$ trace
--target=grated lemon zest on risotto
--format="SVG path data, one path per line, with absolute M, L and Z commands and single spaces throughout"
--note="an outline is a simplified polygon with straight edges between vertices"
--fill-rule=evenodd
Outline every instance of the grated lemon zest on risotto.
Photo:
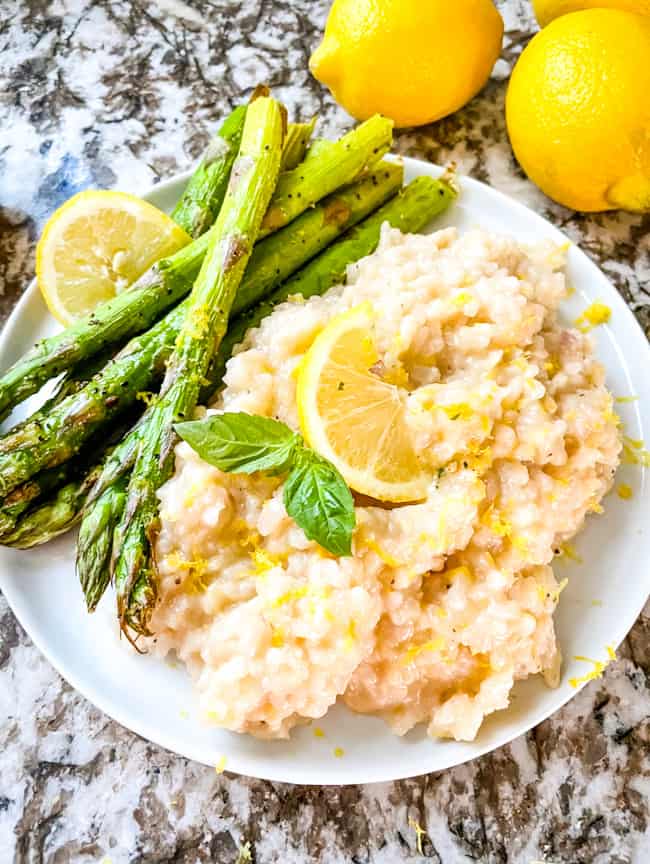
M 341 758 L 344 756 L 345 752 L 342 747 L 335 747 L 333 753 L 334 751 L 334 756 L 337 758 Z
M 618 497 L 624 500 L 630 500 L 633 496 L 633 490 L 631 486 L 625 483 L 620 483 L 617 489 L 617 493 Z
M 217 762 L 215 766 L 215 772 L 220 775 L 225 769 L 226 764 L 227 760 L 225 756 L 222 756 Z
M 588 332 L 595 327 L 607 323 L 611 317 L 611 311 L 610 307 L 597 301 L 586 308 L 578 318 L 574 322 L 577 327 L 584 333 Z
M 172 552 L 165 557 L 165 565 L 175 570 L 187 573 L 183 585 L 189 592 L 195 594 L 204 592 L 209 587 L 209 581 L 204 580 L 208 566 L 208 562 L 202 558 L 197 558 L 192 560 L 186 559 L 177 552 Z
M 256 547 L 250 552 L 251 558 L 255 568 L 255 574 L 263 577 L 269 571 L 278 567 L 282 567 L 286 560 L 286 556 L 275 555 L 260 547 Z
M 460 577 L 465 578 L 470 581 L 474 578 L 472 572 L 467 565 L 462 565 L 443 571 L 443 574 L 446 579 L 452 581 Z
M 384 562 L 388 566 L 394 568 L 398 568 L 403 566 L 403 563 L 382 548 L 378 542 L 371 536 L 364 533 L 362 537 L 362 542 Z
M 446 645 L 446 640 L 442 637 L 436 637 L 436 638 L 420 644 L 407 646 L 408 647 L 402 659 L 402 664 L 407 665 L 413 661 L 418 656 L 424 652 L 440 652 Z
M 619 404 L 624 404 L 633 402 L 638 401 L 639 397 L 637 396 L 632 395 L 628 396 L 623 396 L 615 397 L 614 401 Z
M 492 503 L 487 509 L 481 518 L 480 522 L 498 536 L 503 537 L 508 537 L 511 533 L 512 529 L 512 525 L 509 520 L 503 518 L 503 516 L 497 511 Z
M 322 728 L 318 727 L 313 728 L 313 733 L 314 737 L 319 738 L 324 738 L 325 734 Z
M 457 294 L 451 298 L 451 302 L 456 306 L 461 307 L 470 302 L 474 299 L 472 294 L 466 291 L 462 291 Z
M 348 623 L 348 625 L 343 642 L 345 651 L 350 652 L 353 648 L 357 637 L 356 628 L 356 623 L 355 619 L 351 618 Z
M 285 642 L 284 632 L 281 628 L 273 627 L 272 625 L 271 645 L 276 648 L 280 648 L 284 646 Z
M 566 577 L 560 581 L 556 589 L 550 590 L 543 585 L 537 584 L 537 593 L 542 601 L 551 600 L 555 605 L 559 601 L 559 597 L 562 592 L 568 585 L 568 580 Z

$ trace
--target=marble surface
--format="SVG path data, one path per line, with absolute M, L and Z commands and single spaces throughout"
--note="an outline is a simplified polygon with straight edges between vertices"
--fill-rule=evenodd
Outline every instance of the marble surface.
M 456 769 L 394 784 L 327 789 L 296 787 L 223 775 L 161 750 L 120 727 L 74 692 L 50 667 L 24 633 L 0 595 L 0 863 L 57 864 L 93 862 L 143 864 L 234 863 L 246 841 L 256 862 L 418 862 L 502 864 L 644 864 L 650 860 L 650 608 L 637 622 L 612 665 L 563 710 L 511 745 Z M 294 117 L 306 119 L 318 110 L 323 134 L 334 137 L 352 123 L 307 72 L 307 60 L 324 24 L 328 0 L 160 0 L 156 3 L 120 0 L 0 0 L 0 321 L 5 319 L 33 273 L 34 241 L 45 218 L 67 197 L 86 186 L 115 187 L 137 192 L 193 163 L 221 115 L 262 79 L 271 84 Z M 504 127 L 503 106 L 508 70 L 536 27 L 527 1 L 505 0 L 499 4 L 507 26 L 502 56 L 484 92 L 456 115 L 430 127 L 397 135 L 400 152 L 440 162 L 454 157 L 460 169 L 524 201 L 557 224 L 605 269 L 650 335 L 650 220 L 629 214 L 579 215 L 552 204 L 528 183 L 513 160 Z M 427 831 L 418 846 L 414 822 Z

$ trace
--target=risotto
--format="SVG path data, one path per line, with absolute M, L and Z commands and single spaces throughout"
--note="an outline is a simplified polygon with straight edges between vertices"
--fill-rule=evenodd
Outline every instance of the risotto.
M 432 476 L 425 500 L 391 508 L 358 498 L 352 556 L 335 558 L 309 539 L 284 510 L 281 478 L 226 474 L 202 461 L 186 442 L 177 445 L 175 474 L 160 491 L 162 524 L 155 551 L 161 575 L 161 600 L 154 615 L 155 651 L 176 653 L 194 679 L 202 716 L 220 727 L 267 737 L 287 737 L 294 725 L 321 717 L 339 697 L 354 711 L 381 715 L 399 735 L 424 722 L 430 736 L 473 740 L 485 715 L 507 706 L 514 681 L 540 672 L 552 687 L 559 679 L 561 658 L 552 618 L 563 584 L 557 581 L 550 563 L 610 489 L 621 446 L 618 425 L 589 334 L 558 326 L 555 310 L 566 293 L 563 251 L 553 246 L 524 247 L 509 237 L 447 229 L 428 236 L 403 235 L 385 225 L 378 252 L 351 267 L 347 283 L 306 301 L 297 297 L 277 307 L 259 328 L 250 331 L 228 365 L 224 388 L 211 411 L 240 411 L 277 418 L 297 430 L 296 370 L 312 341 L 334 315 L 369 300 L 376 317 L 376 342 L 382 365 L 403 388 L 407 420 L 418 457 Z

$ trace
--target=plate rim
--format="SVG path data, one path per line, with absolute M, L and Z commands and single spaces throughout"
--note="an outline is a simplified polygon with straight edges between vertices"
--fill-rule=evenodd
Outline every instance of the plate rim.
M 56 650 L 28 626 L 29 615 L 27 607 L 23 607 L 18 594 L 13 595 L 0 572 L 0 588 L 12 612 L 36 648 L 63 679 L 94 706 L 120 725 L 144 739 L 175 754 L 209 766 L 213 765 L 200 753 L 200 744 L 195 751 L 188 734 L 187 745 L 179 748 L 172 735 L 164 730 L 129 717 L 128 706 L 122 707 L 119 701 L 81 680 L 82 676 L 59 661 Z M 551 707 L 529 721 L 524 721 L 516 733 L 512 734 L 506 728 L 492 740 L 476 747 L 476 751 L 460 759 L 441 760 L 433 767 L 427 767 L 415 774 L 410 773 L 371 771 L 351 779 L 288 779 L 281 760 L 271 769 L 268 764 L 262 770 L 254 768 L 255 756 L 240 754 L 233 758 L 239 765 L 230 766 L 230 757 L 225 772 L 275 782 L 313 786 L 338 786 L 397 781 L 460 766 L 510 743 L 556 713 L 576 696 L 587 685 L 585 681 L 569 693 L 558 691 L 559 698 Z M 594 260 L 558 227 L 528 206 L 504 192 L 463 173 L 459 178 L 461 186 L 475 187 L 497 198 L 498 204 L 533 217 L 543 223 L 546 234 L 550 231 L 561 241 L 570 243 L 573 250 L 608 283 L 612 290 L 612 304 L 620 314 L 624 312 L 629 324 L 633 322 L 644 344 L 647 359 L 650 363 L 650 344 L 637 318 L 609 278 Z M 0 356 L 7 350 L 26 308 L 35 299 L 38 289 L 34 278 L 15 305 L 0 332 Z M 139 195 L 147 201 L 188 180 L 192 172 L 187 170 L 149 187 Z M 390 154 L 390 158 L 402 161 L 418 173 L 440 175 L 444 167 L 424 160 Z M 616 649 L 626 637 L 647 602 L 647 596 L 635 611 L 632 620 L 618 626 L 614 640 Z M 648 471 L 643 469 L 643 484 L 645 488 Z

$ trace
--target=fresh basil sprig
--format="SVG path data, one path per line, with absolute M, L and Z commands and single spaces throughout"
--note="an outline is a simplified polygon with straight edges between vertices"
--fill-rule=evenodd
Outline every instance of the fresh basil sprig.
M 284 488 L 284 502 L 287 512 L 303 530 L 307 538 L 315 541 L 332 554 L 339 556 L 351 554 L 351 541 L 355 523 L 354 503 L 351 492 L 340 473 L 333 464 L 306 446 L 303 438 L 281 422 L 268 418 L 238 412 L 213 415 L 203 419 L 175 424 L 176 431 L 205 461 L 225 472 L 248 473 L 288 474 Z

